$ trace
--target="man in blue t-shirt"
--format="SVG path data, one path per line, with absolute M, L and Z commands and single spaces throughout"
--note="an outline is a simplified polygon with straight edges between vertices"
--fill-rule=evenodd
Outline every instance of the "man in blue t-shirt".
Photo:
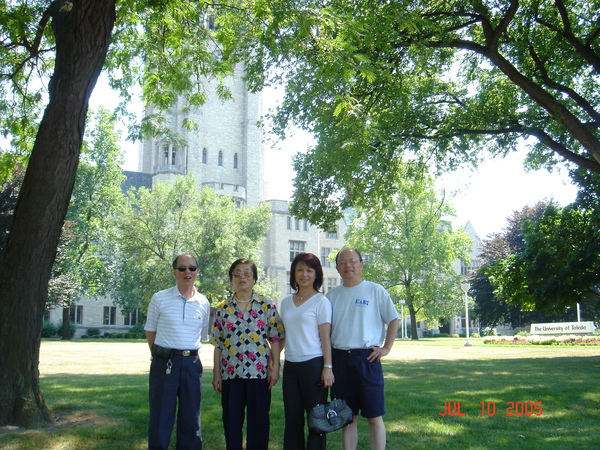
M 385 412 L 383 373 L 380 360 L 390 352 L 397 334 L 399 319 L 398 313 L 389 295 L 382 285 L 361 279 L 364 263 L 361 254 L 354 249 L 344 249 L 336 256 L 336 268 L 344 283 L 329 291 L 327 295 L 332 304 L 331 342 L 333 349 L 333 368 L 335 379 L 335 395 L 345 399 L 353 411 L 353 422 L 342 430 L 343 450 L 355 450 L 358 442 L 357 419 L 359 413 L 369 421 L 369 436 L 372 450 L 384 449 L 386 445 L 386 431 L 382 416 Z

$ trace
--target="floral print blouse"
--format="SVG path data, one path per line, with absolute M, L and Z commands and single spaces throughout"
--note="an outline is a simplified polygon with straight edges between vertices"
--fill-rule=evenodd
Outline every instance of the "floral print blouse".
M 216 347 L 221 349 L 221 375 L 223 380 L 236 378 L 251 379 L 267 379 L 268 365 L 268 358 L 270 354 L 270 344 L 286 338 L 282 321 L 273 303 L 254 293 L 252 300 L 243 313 L 238 309 L 233 296 L 222 302 L 217 308 L 211 334 L 211 343 Z

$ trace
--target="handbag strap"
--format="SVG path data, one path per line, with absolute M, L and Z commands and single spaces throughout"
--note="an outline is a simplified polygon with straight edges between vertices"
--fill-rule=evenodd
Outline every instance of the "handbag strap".
M 330 389 L 329 394 L 329 396 L 331 400 L 335 400 L 336 398 L 335 394 L 334 393 L 334 389 L 332 384 L 329 389 Z

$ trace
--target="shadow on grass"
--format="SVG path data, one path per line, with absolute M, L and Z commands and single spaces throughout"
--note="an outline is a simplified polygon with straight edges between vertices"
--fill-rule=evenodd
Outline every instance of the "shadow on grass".
M 385 363 L 387 412 L 385 419 L 388 435 L 388 449 L 465 448 L 469 449 L 508 448 L 530 449 L 595 448 L 600 439 L 600 409 L 600 357 L 564 358 L 551 359 L 459 360 L 445 361 L 425 360 Z M 57 421 L 53 427 L 36 430 L 3 430 L 0 434 L 0 447 L 4 449 L 147 449 L 147 375 L 65 375 L 49 376 L 41 379 L 43 395 Z M 210 373 L 205 373 L 203 380 L 202 424 L 205 449 L 224 449 L 220 399 L 212 390 Z M 281 382 L 274 388 L 271 412 L 271 441 L 268 449 L 282 449 L 283 407 L 281 399 Z M 359 449 L 369 448 L 366 421 L 359 420 Z M 444 409 L 444 402 L 450 402 L 455 409 L 460 401 L 460 416 L 439 415 Z M 341 449 L 339 432 L 328 436 L 328 449 Z M 535 415 L 531 405 L 540 401 L 541 415 Z
M 543 359 L 470 360 L 450 361 L 411 361 L 407 363 L 385 364 L 387 413 L 385 417 L 389 448 L 522 448 L 595 448 L 600 439 L 600 430 L 597 425 L 600 419 L 599 404 L 600 400 L 599 357 L 560 358 Z M 459 401 L 461 415 L 441 416 L 444 411 L 444 402 L 450 402 L 450 411 L 455 413 Z M 541 409 L 534 409 L 535 402 L 542 402 L 536 406 Z

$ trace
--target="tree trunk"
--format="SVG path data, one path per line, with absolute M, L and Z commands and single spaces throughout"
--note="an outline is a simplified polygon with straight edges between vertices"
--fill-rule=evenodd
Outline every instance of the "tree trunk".
M 411 340 L 419 340 L 417 328 L 416 313 L 414 306 L 413 306 L 411 301 L 410 301 L 406 304 L 408 304 L 409 313 L 411 321 Z
M 69 307 L 65 307 L 64 309 L 63 307 L 62 317 L 62 321 L 61 340 L 71 340 L 70 325 L 70 309 Z
M 0 270 L 0 396 L 0 425 L 8 423 L 29 428 L 52 420 L 42 397 L 39 384 L 39 354 L 43 313 L 51 271 L 62 227 L 72 192 L 82 142 L 89 99 L 105 60 L 115 19 L 115 0 L 58 0 L 49 7 L 56 44 L 55 70 L 49 85 L 49 101 L 40 124 L 15 211 L 6 251 Z

